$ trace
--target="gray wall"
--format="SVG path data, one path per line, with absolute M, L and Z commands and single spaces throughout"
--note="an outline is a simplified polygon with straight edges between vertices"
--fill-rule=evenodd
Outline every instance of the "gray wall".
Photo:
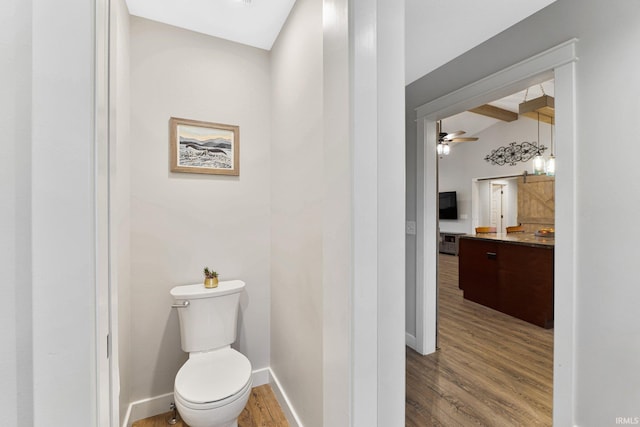
M 323 180 L 324 174 L 323 111 L 322 2 L 317 0 L 301 0 L 296 3 L 271 52 L 273 134 L 271 153 L 272 162 L 271 213 L 272 218 L 271 273 L 272 292 L 271 307 L 271 368 L 288 395 L 303 424 L 310 427 L 323 426 L 323 367 L 322 363 L 323 307 Z
M 0 214 L 0 296 L 5 305 L 0 313 L 0 331 L 2 338 L 0 349 L 0 410 L 3 415 L 3 423 L 19 427 L 33 425 L 32 376 L 32 315 L 30 219 L 31 215 L 31 55 L 32 3 L 22 0 L 10 0 L 0 3 L 0 14 L 3 18 L 3 29 L 0 33 L 0 79 L 2 86 L 0 100 L 0 127 L 5 137 L 3 143 L 3 166 L 0 170 L 0 199 L 2 203 Z
M 202 267 L 207 266 L 218 270 L 221 280 L 242 279 L 247 283 L 241 302 L 236 347 L 250 359 L 254 370 L 269 367 L 270 230 L 270 139 L 271 131 L 269 54 L 265 51 L 131 16 L 131 159 L 131 345 L 135 347 L 132 358 L 131 400 L 137 400 L 172 392 L 175 375 L 187 356 L 181 349 L 177 314 L 171 310 L 170 290 L 173 286 L 202 282 Z M 169 120 L 171 116 L 240 126 L 240 173 L 238 177 L 215 175 L 173 173 L 169 172 Z
M 575 414 L 575 424 L 586 426 L 614 425 L 616 416 L 637 416 L 640 397 L 640 371 L 636 368 L 640 355 L 640 331 L 636 317 L 640 291 L 636 279 L 635 239 L 640 233 L 636 216 L 640 208 L 640 201 L 631 195 L 640 193 L 640 174 L 636 156 L 626 154 L 638 152 L 635 138 L 611 138 L 611 129 L 623 129 L 626 136 L 640 134 L 640 105 L 635 94 L 640 93 L 640 61 L 635 53 L 640 42 L 640 2 L 628 0 L 606 3 L 594 1 L 559 0 L 548 7 L 415 82 L 407 87 L 407 152 L 415 152 L 416 129 L 414 108 L 574 37 L 579 37 L 576 72 L 577 110 L 577 183 L 576 256 L 578 288 L 575 297 L 577 306 L 575 354 L 575 401 L 570 411 Z M 416 177 L 412 172 L 407 178 L 407 199 L 414 199 Z M 612 146 L 616 154 L 603 156 L 603 146 Z M 616 221 L 611 221 L 611 206 L 624 207 L 615 213 Z M 414 291 L 415 283 L 407 283 L 407 295 Z M 408 201 L 408 207 L 415 216 L 414 201 Z M 562 169 L 562 159 L 558 160 L 558 177 Z

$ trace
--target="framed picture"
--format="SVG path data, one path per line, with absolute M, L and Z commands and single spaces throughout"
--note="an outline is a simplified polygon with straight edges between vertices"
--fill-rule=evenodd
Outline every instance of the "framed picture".
M 170 123 L 171 172 L 178 172 L 229 175 L 239 176 L 239 127 L 237 126 L 177 118 L 171 117 Z

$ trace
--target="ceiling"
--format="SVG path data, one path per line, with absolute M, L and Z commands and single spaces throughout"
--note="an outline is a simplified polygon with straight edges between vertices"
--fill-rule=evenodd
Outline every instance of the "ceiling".
M 442 130 L 451 133 L 461 130 L 465 131 L 464 137 L 473 137 L 484 130 L 501 121 L 489 117 L 470 112 L 463 112 L 442 120 Z M 507 110 L 518 113 L 520 103 L 524 102 L 526 90 L 518 92 L 490 103 L 488 104 Z M 544 94 L 554 96 L 554 80 L 549 80 L 540 85 L 536 85 L 529 88 L 526 99 L 531 100 L 539 97 Z
M 209 35 L 268 50 L 270 50 L 296 0 L 140 0 L 126 0 L 130 14 Z
M 405 83 L 410 83 L 546 6 L 555 0 L 481 0 L 405 0 L 406 32 L 406 44 Z M 126 0 L 130 14 L 263 49 L 270 50 L 296 0 Z

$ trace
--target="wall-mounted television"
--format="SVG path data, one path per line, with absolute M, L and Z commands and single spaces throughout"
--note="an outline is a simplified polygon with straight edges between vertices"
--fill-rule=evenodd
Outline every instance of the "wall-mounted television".
M 457 196 L 455 191 L 451 191 L 447 192 L 439 192 L 439 219 L 458 219 Z

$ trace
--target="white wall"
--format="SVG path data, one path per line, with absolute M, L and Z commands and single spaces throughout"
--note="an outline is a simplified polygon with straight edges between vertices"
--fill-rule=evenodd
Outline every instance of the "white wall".
M 93 184 L 93 9 L 87 2 L 73 1 L 60 4 L 36 0 L 3 2 L 1 7 L 0 56 L 0 76 L 4 84 L 0 98 L 1 126 L 8 138 L 5 144 L 7 163 L 3 166 L 0 188 L 3 207 L 0 211 L 2 279 L 2 299 L 5 303 L 1 320 L 3 341 L 0 368 L 3 424 L 19 426 L 45 426 L 55 419 L 66 419 L 70 426 L 96 425 L 95 313 Z
M 32 317 L 30 220 L 31 216 L 31 36 L 31 3 L 23 0 L 11 0 L 0 3 L 0 82 L 0 127 L 5 137 L 3 143 L 3 166 L 0 170 L 0 244 L 0 300 L 5 303 L 0 313 L 0 334 L 2 341 L 0 348 L 0 397 L 0 411 L 7 426 L 33 426 L 32 361 Z
M 73 413 L 72 425 L 87 426 L 96 423 L 96 372 L 95 231 L 94 98 L 94 6 L 86 1 L 69 1 L 57 4 L 46 0 L 33 0 L 32 5 L 32 146 L 32 194 L 31 217 L 32 223 L 33 371 L 34 426 L 50 425 L 51 420 L 67 419 Z
M 125 0 L 111 1 L 111 88 L 111 109 L 110 113 L 111 123 L 111 224 L 112 274 L 111 279 L 114 322 L 117 326 L 117 339 L 113 340 L 114 361 L 119 371 L 119 425 L 122 425 L 128 406 L 131 401 L 131 386 L 133 374 L 131 367 L 134 350 L 131 334 L 132 315 L 131 310 L 131 294 L 130 271 L 131 260 L 130 245 L 130 150 L 129 144 L 130 114 L 129 23 L 129 15 Z
M 518 120 L 511 122 L 498 122 L 476 135 L 480 139 L 476 142 L 460 143 L 453 145 L 450 155 L 439 158 L 439 191 L 456 191 L 458 200 L 458 212 L 459 218 L 455 220 L 440 220 L 440 231 L 469 233 L 473 231 L 472 218 L 472 180 L 476 178 L 497 177 L 521 174 L 525 171 L 532 173 L 532 161 L 517 163 L 514 167 L 508 164 L 501 166 L 492 164 L 483 159 L 493 150 L 513 142 L 520 143 L 524 141 L 532 142 L 538 140 L 538 132 L 537 121 L 521 116 Z M 550 125 L 540 122 L 540 142 L 550 148 Z M 488 204 L 490 198 L 490 193 L 488 187 L 482 199 Z M 549 148 L 544 153 L 546 158 L 550 153 Z M 467 218 L 460 217 L 465 214 Z M 505 225 L 517 225 L 511 223 Z
M 323 325 L 323 219 L 324 202 L 323 91 L 323 57 L 322 0 L 298 0 L 291 12 L 271 52 L 273 131 L 272 129 L 271 210 L 272 219 L 271 274 L 271 368 L 285 390 L 305 427 L 319 427 L 323 425 L 323 349 L 322 345 Z
M 614 425 L 616 417 L 638 416 L 640 376 L 636 361 L 640 359 L 640 331 L 636 317 L 640 289 L 636 284 L 635 236 L 640 235 L 640 227 L 635 217 L 640 209 L 640 201 L 628 195 L 640 193 L 640 171 L 635 164 L 637 147 L 633 138 L 615 138 L 615 155 L 603 156 L 603 142 L 611 140 L 610 129 L 624 129 L 628 135 L 640 133 L 640 104 L 631 101 L 640 90 L 640 61 L 634 53 L 640 40 L 640 2 L 628 0 L 617 1 L 615 7 L 595 1 L 558 0 L 546 8 L 407 87 L 407 144 L 413 146 L 416 140 L 409 119 L 414 113 L 413 108 L 475 81 L 569 39 L 577 36 L 579 61 L 575 65 L 577 103 L 575 107 L 577 132 L 576 179 L 563 175 L 562 140 L 558 140 L 558 166 L 556 185 L 574 186 L 576 196 L 574 221 L 577 251 L 574 255 L 577 286 L 573 295 L 576 307 L 575 331 L 559 331 L 556 326 L 556 336 L 575 337 L 569 341 L 556 341 L 555 351 L 569 347 L 574 356 L 573 372 L 569 372 L 561 360 L 555 357 L 554 424 L 587 426 Z M 611 205 L 624 206 L 613 223 L 610 216 Z M 556 249 L 561 251 L 563 230 L 557 229 Z M 623 188 L 618 182 L 630 183 Z
M 177 314 L 171 308 L 170 290 L 173 286 L 201 282 L 204 265 L 216 269 L 222 279 L 243 279 L 247 286 L 241 301 L 238 335 L 236 347 L 250 358 L 254 370 L 269 366 L 270 328 L 270 162 L 271 120 L 269 55 L 265 51 L 142 19 L 131 17 L 131 46 L 131 307 L 132 313 L 131 338 L 133 347 L 131 399 L 136 400 L 172 392 L 175 375 L 187 356 L 181 350 Z M 240 127 L 240 177 L 176 173 L 169 172 L 169 120 L 170 116 L 237 125 Z

